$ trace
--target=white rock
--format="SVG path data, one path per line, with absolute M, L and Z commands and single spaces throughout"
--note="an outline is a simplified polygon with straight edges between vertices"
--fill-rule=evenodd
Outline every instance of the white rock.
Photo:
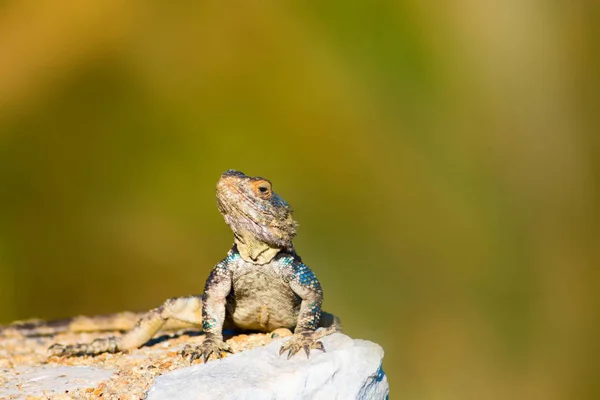
M 338 333 L 321 339 L 327 351 L 323 353 L 317 350 L 312 351 L 308 360 L 303 350 L 289 360 L 284 356 L 279 356 L 279 350 L 284 339 L 272 343 L 267 346 L 232 355 L 222 360 L 217 360 L 180 369 L 158 377 L 148 393 L 147 400 L 194 399 L 369 399 L 377 400 L 388 398 L 389 388 L 386 376 L 381 367 L 384 352 L 380 346 L 372 342 L 361 340 L 354 340 L 344 334 Z
M 99 383 L 108 379 L 113 375 L 116 369 L 107 369 L 85 366 L 56 366 L 45 365 L 41 366 L 19 367 L 15 370 L 3 372 L 2 381 L 0 385 L 0 398 L 11 396 L 24 397 L 27 395 L 32 396 L 41 396 L 66 392 L 81 388 L 93 387 Z

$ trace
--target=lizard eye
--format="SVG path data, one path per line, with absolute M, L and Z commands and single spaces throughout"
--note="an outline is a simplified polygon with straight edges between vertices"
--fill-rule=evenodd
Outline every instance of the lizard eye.
M 254 188 L 258 196 L 264 199 L 268 199 L 270 198 L 272 194 L 271 189 L 271 184 L 267 181 L 259 181 L 254 183 Z

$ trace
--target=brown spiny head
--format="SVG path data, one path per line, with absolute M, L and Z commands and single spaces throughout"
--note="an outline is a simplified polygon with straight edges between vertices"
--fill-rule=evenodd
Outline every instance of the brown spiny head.
M 287 202 L 274 192 L 270 181 L 261 177 L 250 177 L 238 171 L 229 170 L 222 174 L 217 185 L 217 198 L 219 210 L 236 237 L 241 237 L 250 234 L 260 241 L 266 243 L 271 246 L 286 249 L 292 249 L 292 240 L 296 234 L 297 224 L 292 215 L 293 211 Z

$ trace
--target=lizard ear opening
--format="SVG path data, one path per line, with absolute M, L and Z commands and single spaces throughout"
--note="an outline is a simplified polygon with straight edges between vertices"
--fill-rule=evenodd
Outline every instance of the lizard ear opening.
M 260 198 L 267 200 L 271 198 L 272 196 L 272 190 L 270 182 L 266 180 L 259 180 L 261 181 L 252 182 L 252 185 L 255 192 Z

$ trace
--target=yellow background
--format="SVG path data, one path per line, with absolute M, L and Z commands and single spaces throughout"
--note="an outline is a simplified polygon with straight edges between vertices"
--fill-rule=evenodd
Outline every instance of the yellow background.
M 325 309 L 341 316 L 347 334 L 381 343 L 386 352 L 384 365 L 394 399 L 562 399 L 600 398 L 598 368 L 600 327 L 599 260 L 600 105 L 599 8 L 595 1 L 506 0 L 502 1 L 311 1 L 167 2 L 131 0 L 11 1 L 0 5 L 0 323 L 31 317 L 52 318 L 153 308 L 169 297 L 201 292 L 210 269 L 230 248 L 232 236 L 215 207 L 214 188 L 220 173 L 230 168 L 269 178 L 277 191 L 295 208 L 300 227 L 295 246 L 325 288 Z

